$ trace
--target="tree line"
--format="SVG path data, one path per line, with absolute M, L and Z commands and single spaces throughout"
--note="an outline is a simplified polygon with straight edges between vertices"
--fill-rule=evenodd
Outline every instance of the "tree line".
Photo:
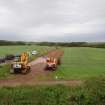
M 64 42 L 39 42 L 41 43 L 37 43 L 37 45 L 44 46 L 57 46 L 70 47 L 90 47 L 101 48 L 105 48 L 105 42 L 66 42 L 68 43 Z
M 70 47 L 90 47 L 101 48 L 105 48 L 105 42 L 31 42 L 17 41 L 12 41 L 0 40 L 0 46 L 2 46 L 7 45 L 5 46 L 10 45 L 34 45 L 47 46 L 55 46 L 58 47 L 56 46 Z
M 2 46 L 7 45 L 5 46 L 10 45 L 26 45 L 26 42 L 20 41 L 12 41 L 0 40 L 0 46 Z

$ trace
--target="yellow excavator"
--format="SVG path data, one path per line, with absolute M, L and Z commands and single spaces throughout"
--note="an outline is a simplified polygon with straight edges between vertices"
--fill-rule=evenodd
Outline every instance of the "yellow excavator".
M 21 54 L 19 58 L 14 61 L 11 65 L 11 68 L 10 73 L 20 73 L 25 74 L 29 72 L 30 70 L 30 65 L 28 64 L 29 62 L 29 57 L 28 53 L 25 52 Z
M 57 65 L 60 65 L 61 61 L 60 63 L 60 58 L 58 59 L 59 58 L 49 57 L 46 59 L 46 63 L 45 70 L 55 71 L 57 67 Z

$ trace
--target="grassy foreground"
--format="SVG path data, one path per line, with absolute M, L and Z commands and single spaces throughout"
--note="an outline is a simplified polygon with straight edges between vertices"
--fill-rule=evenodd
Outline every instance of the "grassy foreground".
M 67 79 L 86 79 L 91 77 L 104 76 L 105 76 L 105 49 L 97 48 L 92 48 L 78 47 L 80 48 L 76 47 L 73 47 L 69 48 L 64 48 L 64 55 L 62 59 L 62 64 L 54 74 L 56 76 L 58 76 L 58 78 Z
M 52 86 L 47 86 L 27 87 L 29 86 L 23 87 L 6 87 L 0 88 L 0 105 L 105 105 L 105 78 L 101 78 L 97 79 L 96 77 L 85 82 L 83 86 L 73 87 L 64 86 L 60 85 Z

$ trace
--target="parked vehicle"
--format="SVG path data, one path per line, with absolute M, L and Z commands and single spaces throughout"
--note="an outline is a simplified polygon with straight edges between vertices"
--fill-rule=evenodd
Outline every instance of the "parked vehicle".
M 34 50 L 33 52 L 32 50 L 32 55 L 36 55 L 38 52 Z
M 8 55 L 6 55 L 5 58 L 7 60 L 12 60 L 16 57 L 14 55 L 10 54 Z
M 0 57 L 0 63 L 5 63 L 5 57 Z

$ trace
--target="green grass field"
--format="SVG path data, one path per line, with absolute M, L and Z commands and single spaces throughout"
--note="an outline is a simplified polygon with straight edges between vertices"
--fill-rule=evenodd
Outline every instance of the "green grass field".
M 91 77 L 95 77 L 104 75 L 105 77 L 105 49 L 95 48 L 82 48 L 84 47 L 78 48 L 75 47 L 71 48 L 64 48 L 64 55 L 62 59 L 62 64 L 54 74 L 54 76 L 58 76 L 58 78 L 65 79 L 87 79 Z
M 0 46 L 0 56 L 3 56 L 7 54 L 18 54 L 23 52 L 27 52 L 25 51 L 29 52 L 35 50 L 37 50 L 40 54 L 40 55 L 47 52 L 50 48 L 51 50 L 51 47 L 43 46 L 29 45 L 31 46 L 25 45 L 21 45 L 23 46 Z
M 88 80 L 83 84 L 85 85 L 77 86 L 72 86 L 74 87 L 60 85 L 46 86 L 40 85 L 42 86 L 29 86 L 11 87 L 0 87 L 0 105 L 105 105 L 105 79 L 104 77 L 100 77 L 98 78 L 93 78 Z
M 56 76 L 58 76 L 58 79 L 62 79 L 67 80 L 71 79 L 76 80 L 80 79 L 81 80 L 87 79 L 93 77 L 101 76 L 105 76 L 105 49 L 97 48 L 90 48 L 78 47 L 80 48 L 74 47 L 71 48 L 67 47 L 69 48 L 64 48 L 64 54 L 62 58 L 62 63 L 55 72 L 53 72 L 51 76 L 55 79 Z M 30 46 L 1 46 L 0 49 L 0 56 L 7 54 L 15 54 L 20 53 L 25 51 L 29 51 L 36 50 L 39 52 L 39 56 L 46 53 L 51 48 L 44 46 L 37 46 L 34 45 Z M 3 79 L 10 75 L 9 72 L 10 67 L 9 65 L 5 65 L 0 67 L 0 78 Z
M 53 71 L 51 76 L 55 77 L 56 76 L 61 79 L 76 79 L 74 80 L 80 79 L 84 80 L 87 79 L 89 79 L 84 82 L 84 84 L 80 86 L 74 86 L 72 87 L 60 85 L 48 86 L 30 86 L 10 87 L 0 87 L 0 105 L 104 105 L 105 101 L 105 54 L 105 49 L 91 48 L 78 48 L 74 47 L 76 48 L 64 48 L 64 55 L 62 58 L 62 63 L 59 67 L 57 71 L 54 72 Z M 6 53 L 4 54 L 11 53 L 15 52 L 14 53 L 18 52 L 19 53 L 25 51 L 33 50 L 34 48 L 36 49 L 43 54 L 43 48 L 45 52 L 48 47 L 31 46 L 32 47 L 26 46 L 9 46 L 9 49 L 7 45 L 7 47 L 0 47 L 0 54 L 3 55 L 4 55 L 3 51 Z M 9 75 L 9 65 L 5 65 L 2 69 L 0 67 L 0 80 L 1 78 L 5 78 L 8 76 L 11 78 Z M 3 48 L 8 48 L 6 49 L 1 49 Z M 91 77 L 95 77 L 96 78 L 91 78 Z

